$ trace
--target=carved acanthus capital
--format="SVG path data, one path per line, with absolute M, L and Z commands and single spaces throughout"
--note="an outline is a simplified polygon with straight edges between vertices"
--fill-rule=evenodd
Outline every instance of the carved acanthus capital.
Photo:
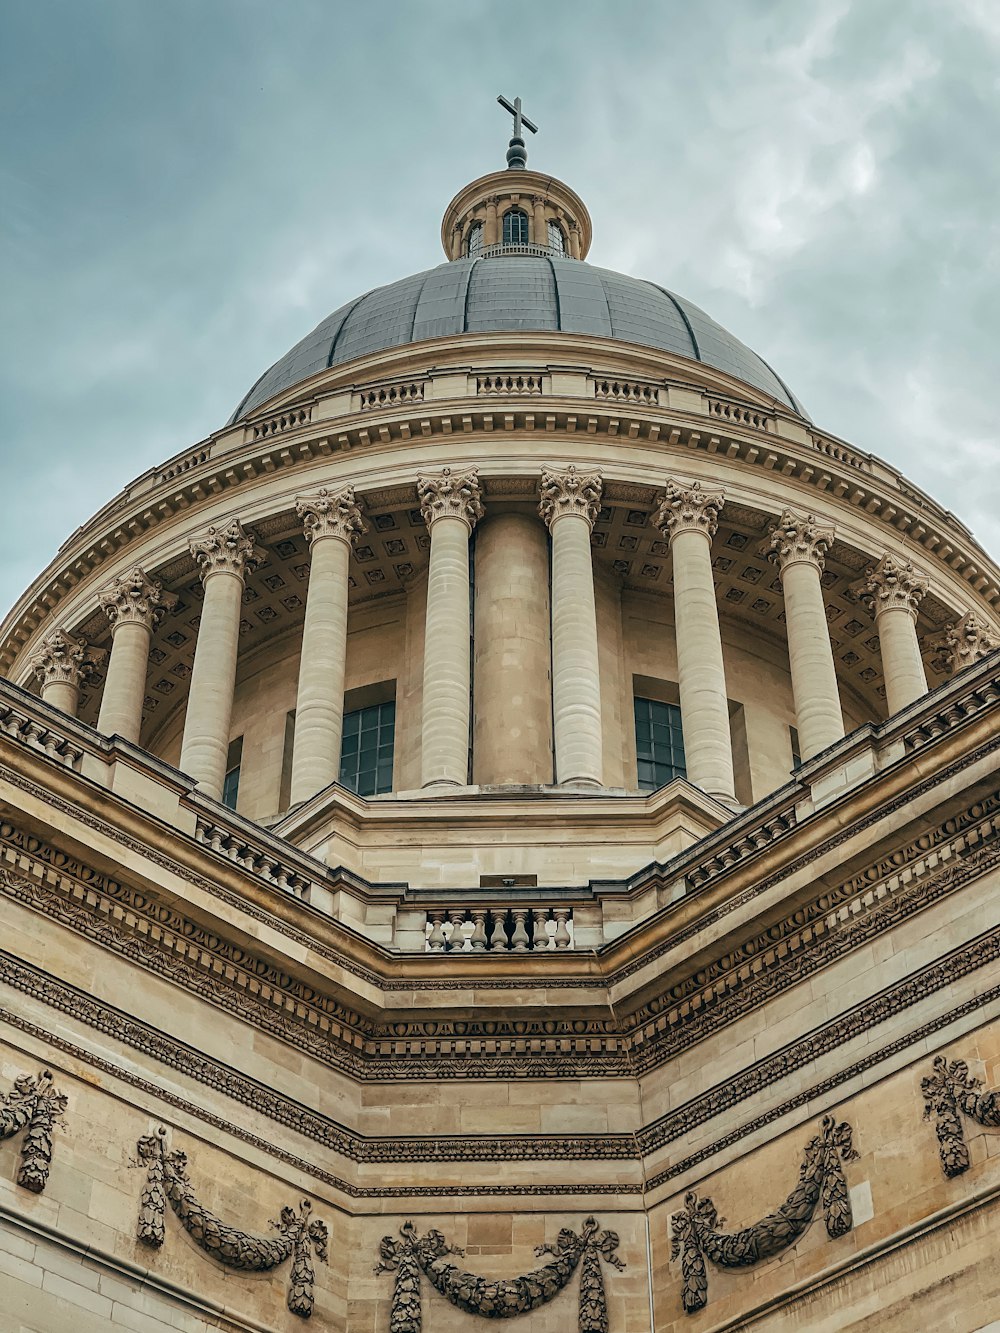
M 112 627 L 112 633 L 122 623 L 138 623 L 151 630 L 176 603 L 176 594 L 164 593 L 160 582 L 148 577 L 139 565 L 134 565 L 119 576 L 111 580 L 98 594 L 99 603 Z
M 199 565 L 202 581 L 213 574 L 223 572 L 234 574 L 241 579 L 264 562 L 266 554 L 256 545 L 252 534 L 244 530 L 238 519 L 234 518 L 225 523 L 210 526 L 205 533 L 189 542 L 189 549 Z
M 805 562 L 813 564 L 822 572 L 826 554 L 835 537 L 835 531 L 832 526 L 824 524 L 812 514 L 800 515 L 786 509 L 775 525 L 771 528 L 769 538 L 761 545 L 761 552 L 777 564 L 781 570 L 792 563 Z
M 863 599 L 871 608 L 876 617 L 882 611 L 890 609 L 905 609 L 915 618 L 921 601 L 928 590 L 928 578 L 918 570 L 909 559 L 886 552 L 878 562 L 867 571 L 860 591 Z
M 1000 647 L 1000 632 L 994 629 L 978 614 L 970 611 L 960 621 L 946 625 L 941 633 L 927 642 L 927 646 L 937 654 L 933 661 L 934 668 L 953 674 L 974 663 Z
M 416 487 L 422 514 L 429 528 L 437 518 L 448 516 L 463 519 L 472 529 L 485 512 L 481 499 L 481 489 L 478 477 L 478 470 L 473 468 L 454 475 L 449 467 L 445 467 L 440 475 L 418 477 Z
M 541 498 L 539 505 L 539 514 L 550 529 L 557 518 L 565 514 L 574 514 L 584 517 L 592 527 L 601 509 L 603 483 L 600 472 L 578 473 L 575 465 L 570 465 L 564 472 L 546 468 L 542 474 L 540 486 Z
M 682 531 L 694 531 L 704 533 L 711 539 L 717 530 L 719 513 L 724 503 L 724 494 L 721 489 L 703 490 L 699 482 L 686 486 L 672 479 L 668 479 L 663 497 L 652 522 L 667 540 Z
M 361 508 L 356 499 L 353 486 L 349 486 L 337 493 L 322 487 L 316 494 L 298 497 L 296 501 L 296 512 L 302 520 L 307 540 L 311 543 L 320 538 L 335 537 L 349 544 L 358 536 L 368 532 L 367 527 L 363 521 Z
M 27 664 L 45 686 L 56 683 L 63 683 L 78 687 L 89 679 L 95 668 L 107 658 L 107 651 L 93 647 L 80 640 L 74 638 L 59 628 L 47 634 Z

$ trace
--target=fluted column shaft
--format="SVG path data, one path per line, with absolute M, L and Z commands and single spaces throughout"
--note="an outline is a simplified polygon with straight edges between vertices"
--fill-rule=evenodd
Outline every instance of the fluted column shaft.
M 171 594 L 164 594 L 159 583 L 148 578 L 140 566 L 134 566 L 121 576 L 114 579 L 99 592 L 99 601 L 111 625 L 112 645 L 96 729 L 104 734 L 121 736 L 130 742 L 139 742 L 149 653 L 153 628 L 161 616 L 177 599 Z
M 492 246 L 499 243 L 498 204 L 497 197 L 489 197 L 486 201 L 486 217 L 484 229 L 484 246 Z
M 547 223 L 545 212 L 545 202 L 544 197 L 534 195 L 532 199 L 533 207 L 533 223 L 534 241 L 536 245 L 544 246 L 548 244 Z
M 550 528 L 552 547 L 552 664 L 553 716 L 556 781 L 561 785 L 603 785 L 603 758 L 600 680 L 593 566 L 590 540 L 592 527 L 600 507 L 602 483 L 598 473 L 579 475 L 572 466 L 564 472 L 546 471 L 542 475 L 540 513 Z
M 352 539 L 366 530 L 352 487 L 335 494 L 322 489 L 318 494 L 299 498 L 296 505 L 312 548 L 297 696 L 290 795 L 292 805 L 308 799 L 339 778 L 347 645 L 349 565 Z
M 887 553 L 866 575 L 863 593 L 873 606 L 881 653 L 888 711 L 891 716 L 927 693 L 927 682 L 916 631 L 917 610 L 928 586 L 927 578 L 917 571 L 909 560 Z
M 263 555 L 236 519 L 221 527 L 210 527 L 203 536 L 190 542 L 191 550 L 201 567 L 204 597 L 191 680 L 179 767 L 197 781 L 198 787 L 216 799 L 221 799 L 226 771 L 237 663 L 240 615 L 245 574 L 262 562 Z
M 678 682 L 687 777 L 695 786 L 724 801 L 735 802 L 735 782 L 727 691 L 718 610 L 711 557 L 711 544 L 724 498 L 720 491 L 703 492 L 698 484 L 687 488 L 670 480 L 654 522 L 669 541 L 672 555 Z
M 470 729 L 470 687 L 471 679 L 469 541 L 473 527 L 483 513 L 477 476 L 474 470 L 456 475 L 446 468 L 441 475 L 418 478 L 417 491 L 431 537 L 424 647 L 421 768 L 422 786 L 465 785 L 468 780 Z
M 807 759 L 843 737 L 844 727 L 832 649 L 825 612 L 821 580 L 825 554 L 834 537 L 834 529 L 819 524 L 812 515 L 800 516 L 785 512 L 772 532 L 766 551 L 779 565 L 784 599 L 792 688 L 801 757 Z

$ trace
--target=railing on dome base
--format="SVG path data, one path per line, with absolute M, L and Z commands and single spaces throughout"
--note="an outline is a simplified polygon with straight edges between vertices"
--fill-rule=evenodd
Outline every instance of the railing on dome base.
M 571 259 L 572 257 L 567 251 L 544 245 L 529 243 L 518 244 L 498 244 L 485 247 L 471 258 L 489 258 L 513 256 L 532 256 L 552 258 Z

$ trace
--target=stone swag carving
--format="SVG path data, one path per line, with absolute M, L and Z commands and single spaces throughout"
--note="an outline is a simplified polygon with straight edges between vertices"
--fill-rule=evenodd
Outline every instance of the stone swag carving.
M 23 1075 L 17 1078 L 10 1093 L 0 1096 L 0 1140 L 9 1139 L 23 1130 L 25 1134 L 20 1151 L 20 1165 L 16 1179 L 17 1184 L 35 1193 L 43 1192 L 48 1179 L 52 1156 L 52 1135 L 55 1124 L 66 1110 L 68 1098 L 55 1088 L 51 1072 L 44 1069 L 37 1077 Z
M 962 1060 L 949 1061 L 945 1056 L 936 1056 L 933 1062 L 933 1073 L 922 1080 L 921 1090 L 925 1099 L 924 1120 L 934 1117 L 940 1158 L 944 1174 L 952 1179 L 969 1169 L 970 1156 L 961 1118 L 962 1113 L 983 1127 L 1000 1129 L 1000 1089 L 983 1089 L 982 1081 L 970 1075 L 967 1063 Z
M 313 1313 L 315 1278 L 313 1252 L 324 1264 L 327 1260 L 329 1232 L 326 1223 L 311 1217 L 311 1204 L 304 1199 L 297 1210 L 284 1206 L 277 1221 L 270 1222 L 277 1234 L 269 1236 L 256 1235 L 229 1225 L 210 1212 L 198 1199 L 187 1176 L 187 1155 L 180 1150 L 166 1151 L 165 1131 L 162 1127 L 157 1134 L 141 1138 L 137 1143 L 138 1164 L 146 1167 L 146 1178 L 141 1193 L 137 1237 L 141 1243 L 157 1249 L 164 1243 L 166 1202 L 197 1245 L 229 1269 L 267 1273 L 292 1258 L 286 1308 L 305 1319 Z
M 400 1228 L 401 1241 L 389 1236 L 382 1238 L 376 1273 L 395 1272 L 395 1278 L 388 1333 L 422 1333 L 421 1273 L 457 1308 L 486 1319 L 508 1319 L 536 1309 L 553 1300 L 565 1287 L 579 1266 L 581 1270 L 577 1333 L 609 1333 L 608 1310 L 601 1265 L 601 1259 L 622 1271 L 624 1265 L 616 1253 L 620 1238 L 611 1230 L 599 1231 L 597 1220 L 588 1216 L 579 1235 L 566 1227 L 560 1231 L 555 1247 L 544 1245 L 536 1248 L 537 1256 L 552 1255 L 551 1261 L 530 1272 L 511 1279 L 490 1279 L 467 1272 L 443 1260 L 450 1254 L 461 1255 L 462 1249 L 448 1245 L 440 1231 L 432 1230 L 420 1237 L 411 1221 Z
M 691 1192 L 686 1195 L 683 1210 L 672 1215 L 671 1259 L 680 1259 L 683 1285 L 682 1302 L 685 1312 L 692 1313 L 704 1308 L 707 1302 L 706 1257 L 719 1267 L 738 1270 L 767 1260 L 796 1242 L 806 1232 L 818 1205 L 822 1207 L 827 1233 L 833 1240 L 846 1234 L 854 1226 L 850 1201 L 841 1161 L 856 1160 L 851 1126 L 828 1115 L 822 1120 L 820 1133 L 808 1142 L 802 1159 L 798 1183 L 784 1202 L 774 1211 L 746 1228 L 728 1234 L 718 1230 L 724 1219 L 720 1218 L 714 1203 Z

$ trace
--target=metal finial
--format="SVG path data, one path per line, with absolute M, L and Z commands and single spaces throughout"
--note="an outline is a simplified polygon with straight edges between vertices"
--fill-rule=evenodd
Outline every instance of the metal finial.
M 513 104 L 500 94 L 497 99 L 498 103 L 514 117 L 514 133 L 509 143 L 506 158 L 509 169 L 526 169 L 527 152 L 522 133 L 522 126 L 536 134 L 538 127 L 522 113 L 520 96 L 515 98 Z

